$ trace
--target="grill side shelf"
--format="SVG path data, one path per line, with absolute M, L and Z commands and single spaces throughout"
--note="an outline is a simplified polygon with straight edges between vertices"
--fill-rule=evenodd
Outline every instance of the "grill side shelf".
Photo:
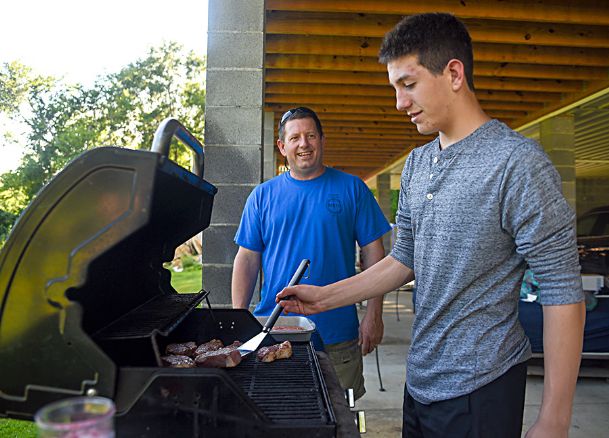
M 196 294 L 174 294 L 160 295 L 129 312 L 106 327 L 101 329 L 92 336 L 96 339 L 104 341 L 143 338 L 150 337 L 156 332 L 167 335 L 207 296 L 208 292 L 203 291 Z

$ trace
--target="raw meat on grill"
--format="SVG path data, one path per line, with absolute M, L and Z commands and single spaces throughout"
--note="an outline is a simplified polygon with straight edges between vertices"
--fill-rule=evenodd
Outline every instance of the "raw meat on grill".
M 181 355 L 169 355 L 160 357 L 165 365 L 174 368 L 192 368 L 196 367 L 195 361 L 191 358 L 187 356 Z
M 166 348 L 166 354 L 171 355 L 175 355 L 192 356 L 197 348 L 196 342 L 187 342 L 185 343 L 180 343 L 168 344 Z
M 210 341 L 205 343 L 198 346 L 194 352 L 194 357 L 201 355 L 210 351 L 215 351 L 220 349 L 224 347 L 224 345 L 222 341 L 218 339 L 213 339 Z
M 263 347 L 258 350 L 257 355 L 258 360 L 265 362 L 272 362 L 279 359 L 284 359 L 288 358 L 292 356 L 292 347 L 290 341 L 285 341 L 280 344 L 276 344 L 268 347 Z
M 234 343 L 226 347 L 213 351 L 209 351 L 199 355 L 195 359 L 196 365 L 200 367 L 225 368 L 235 367 L 237 365 L 241 362 L 241 354 L 237 349 L 242 343 L 236 340 Z

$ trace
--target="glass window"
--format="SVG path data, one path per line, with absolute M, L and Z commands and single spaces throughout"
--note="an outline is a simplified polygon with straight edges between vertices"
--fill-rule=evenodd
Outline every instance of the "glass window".
M 583 237 L 592 236 L 593 230 L 596 223 L 597 215 L 595 214 L 584 216 L 577 221 L 577 237 Z

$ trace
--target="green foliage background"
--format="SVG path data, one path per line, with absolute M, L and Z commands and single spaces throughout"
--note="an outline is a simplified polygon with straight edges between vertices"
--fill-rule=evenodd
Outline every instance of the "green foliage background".
M 91 88 L 77 84 L 67 84 L 58 79 L 34 74 L 31 69 L 17 62 L 5 63 L 0 67 L 0 113 L 19 127 L 19 132 L 5 132 L 0 139 L 0 144 L 17 143 L 26 152 L 17 170 L 0 175 L 0 246 L 4 243 L 13 224 L 21 212 L 44 185 L 68 163 L 82 152 L 98 146 L 114 146 L 148 150 L 159 123 L 167 117 L 178 118 L 198 139 L 203 140 L 205 99 L 205 60 L 172 42 L 150 50 L 146 57 L 136 60 L 118 72 L 99 77 Z M 188 168 L 190 152 L 177 142 L 171 146 L 171 159 Z

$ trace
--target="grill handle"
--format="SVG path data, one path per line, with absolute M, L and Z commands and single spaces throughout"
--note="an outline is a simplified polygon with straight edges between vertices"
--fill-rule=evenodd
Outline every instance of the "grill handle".
M 151 150 L 168 158 L 170 144 L 173 137 L 175 137 L 182 143 L 190 148 L 194 153 L 194 160 L 192 172 L 201 178 L 204 176 L 204 148 L 201 142 L 192 135 L 177 119 L 171 118 L 166 118 L 159 126 L 156 131 L 152 143 Z
M 299 283 L 309 265 L 310 261 L 307 259 L 303 259 L 294 274 L 289 283 L 287 287 L 293 286 Z M 263 332 L 267 333 L 270 332 L 281 313 L 283 309 L 281 305 L 278 302 L 263 328 Z M 289 297 L 285 299 L 291 299 Z

